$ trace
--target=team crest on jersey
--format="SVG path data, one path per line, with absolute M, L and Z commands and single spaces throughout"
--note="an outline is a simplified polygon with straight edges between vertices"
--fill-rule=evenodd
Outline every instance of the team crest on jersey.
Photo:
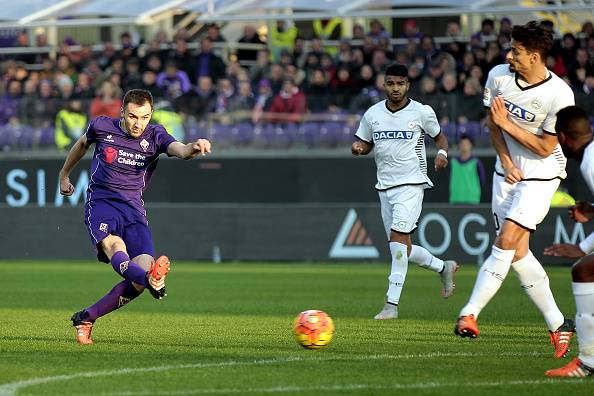
M 509 112 L 510 113 L 516 117 L 520 119 L 524 120 L 528 122 L 531 122 L 535 120 L 535 114 L 507 100 L 504 100 L 505 106 Z
M 415 122 L 411 121 L 408 123 L 408 128 L 413 129 L 415 126 Z
M 142 139 L 140 143 L 141 148 L 146 152 L 149 146 L 149 142 L 145 139 Z
M 373 133 L 373 141 L 384 140 L 411 140 L 413 137 L 413 131 L 379 131 Z
M 103 232 L 108 232 L 108 225 L 105 223 L 101 223 L 99 227 L 99 230 Z

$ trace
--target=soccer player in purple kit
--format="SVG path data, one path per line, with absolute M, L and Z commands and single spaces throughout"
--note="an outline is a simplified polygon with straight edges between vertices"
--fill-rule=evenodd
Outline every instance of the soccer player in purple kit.
M 95 144 L 85 207 L 84 220 L 93 244 L 96 248 L 98 261 L 111 264 L 113 268 L 124 280 L 116 285 L 112 290 L 94 304 L 74 314 L 71 319 L 75 330 L 78 344 L 93 344 L 91 335 L 94 322 L 99 318 L 123 306 L 141 294 L 146 287 L 155 299 L 162 299 L 165 295 L 165 280 L 170 268 L 169 259 L 164 255 L 154 261 L 154 247 L 146 216 L 142 195 L 156 167 L 159 155 L 163 153 L 183 159 L 189 159 L 210 153 L 212 144 L 205 138 L 186 144 L 176 141 L 162 126 L 149 124 L 153 110 L 153 98 L 147 90 L 133 89 L 125 94 L 120 118 L 98 117 L 91 121 L 87 130 L 72 147 L 59 174 L 61 195 L 73 195 L 74 187 L 69 179 L 70 172 L 83 157 L 91 145 Z

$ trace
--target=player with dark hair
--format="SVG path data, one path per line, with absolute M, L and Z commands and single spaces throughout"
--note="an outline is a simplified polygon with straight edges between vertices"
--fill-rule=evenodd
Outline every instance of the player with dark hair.
M 397 308 L 405 280 L 409 261 L 418 263 L 422 267 L 432 270 L 440 274 L 442 283 L 442 296 L 447 299 L 454 291 L 454 274 L 459 266 L 453 261 L 443 261 L 419 245 L 412 245 L 411 234 L 415 231 L 422 207 L 422 202 L 425 190 L 434 187 L 427 175 L 427 166 L 424 139 L 426 133 L 433 138 L 439 150 L 434 163 L 435 171 L 447 167 L 448 144 L 446 136 L 442 133 L 434 111 L 431 107 L 412 100 L 407 96 L 410 86 L 407 67 L 395 63 L 386 69 L 384 87 L 388 98 L 370 107 L 363 116 L 355 136 L 358 140 L 352 144 L 352 155 L 368 155 L 374 149 L 377 171 L 377 185 L 381 207 L 381 213 L 389 244 L 392 260 L 386 303 L 375 319 L 395 319 L 399 316 Z
M 580 351 L 579 356 L 561 368 L 549 370 L 544 374 L 550 377 L 580 377 L 591 376 L 594 372 L 594 232 L 578 245 L 568 244 L 555 244 L 545 249 L 545 254 L 559 257 L 580 258 L 572 267 L 572 285 L 576 306 L 575 326 Z M 582 175 L 592 194 L 594 194 L 594 149 L 592 129 L 587 113 L 582 109 L 576 106 L 568 106 L 557 113 L 556 129 L 561 147 L 568 158 L 573 158 L 579 162 Z M 572 219 L 581 223 L 588 222 L 594 218 L 594 208 L 590 202 L 577 202 L 575 206 L 569 207 L 569 214 Z
M 574 103 L 574 96 L 570 86 L 545 67 L 545 59 L 552 46 L 552 33 L 533 21 L 521 26 L 514 26 L 512 30 L 511 50 L 506 57 L 507 64 L 497 65 L 490 71 L 484 92 L 484 105 L 489 108 L 488 123 L 492 142 L 498 155 L 493 180 L 492 207 L 497 235 L 490 255 L 479 270 L 474 288 L 468 302 L 461 310 L 455 329 L 455 335 L 474 338 L 479 334 L 476 320 L 480 312 L 497 292 L 511 267 L 519 278 L 522 287 L 543 315 L 548 328 L 551 343 L 554 347 L 554 358 L 565 357 L 574 328 L 573 321 L 565 318 L 557 306 L 549 285 L 549 279 L 543 267 L 529 249 L 530 236 L 548 213 L 552 196 L 565 176 L 566 159 L 558 142 L 555 132 L 556 115 L 559 110 Z
M 84 220 L 99 261 L 112 264 L 113 269 L 125 279 L 116 285 L 111 291 L 94 304 L 74 314 L 71 319 L 76 330 L 77 343 L 92 344 L 91 333 L 95 320 L 121 307 L 140 295 L 146 287 L 156 300 L 165 297 L 165 280 L 170 268 L 169 259 L 164 255 L 154 261 L 154 247 L 146 216 L 142 195 L 156 167 L 159 155 L 163 153 L 183 159 L 188 159 L 211 152 L 211 143 L 204 138 L 188 144 L 179 143 L 160 125 L 149 124 L 153 110 L 153 100 L 149 91 L 137 89 L 125 93 L 120 118 L 98 117 L 91 121 L 85 134 L 81 136 L 71 149 L 59 174 L 61 195 L 73 195 L 74 187 L 69 179 L 70 172 L 83 157 L 91 145 L 96 144 L 91 166 Z

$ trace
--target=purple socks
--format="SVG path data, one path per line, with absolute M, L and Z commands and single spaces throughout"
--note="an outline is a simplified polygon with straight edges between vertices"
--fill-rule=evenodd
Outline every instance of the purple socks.
M 117 251 L 111 258 L 111 264 L 113 268 L 116 272 L 127 280 L 146 287 L 146 271 L 136 263 L 132 262 L 127 254 L 121 251 Z
M 115 286 L 112 290 L 93 305 L 85 310 L 86 314 L 84 319 L 93 322 L 98 318 L 107 314 L 123 306 L 141 294 L 132 284 L 131 281 L 126 279 Z

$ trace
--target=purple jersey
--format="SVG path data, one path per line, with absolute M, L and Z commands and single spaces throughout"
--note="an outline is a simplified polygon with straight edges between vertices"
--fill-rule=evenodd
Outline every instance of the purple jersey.
M 132 137 L 119 126 L 120 119 L 100 116 L 91 121 L 86 132 L 86 137 L 89 144 L 96 143 L 91 169 L 89 185 L 87 191 L 87 202 L 102 199 L 114 199 L 128 203 L 141 213 L 145 213 L 141 197 L 144 190 L 147 186 L 156 167 L 159 155 L 166 152 L 169 145 L 176 140 L 161 126 L 149 124 L 141 136 L 137 139 Z

